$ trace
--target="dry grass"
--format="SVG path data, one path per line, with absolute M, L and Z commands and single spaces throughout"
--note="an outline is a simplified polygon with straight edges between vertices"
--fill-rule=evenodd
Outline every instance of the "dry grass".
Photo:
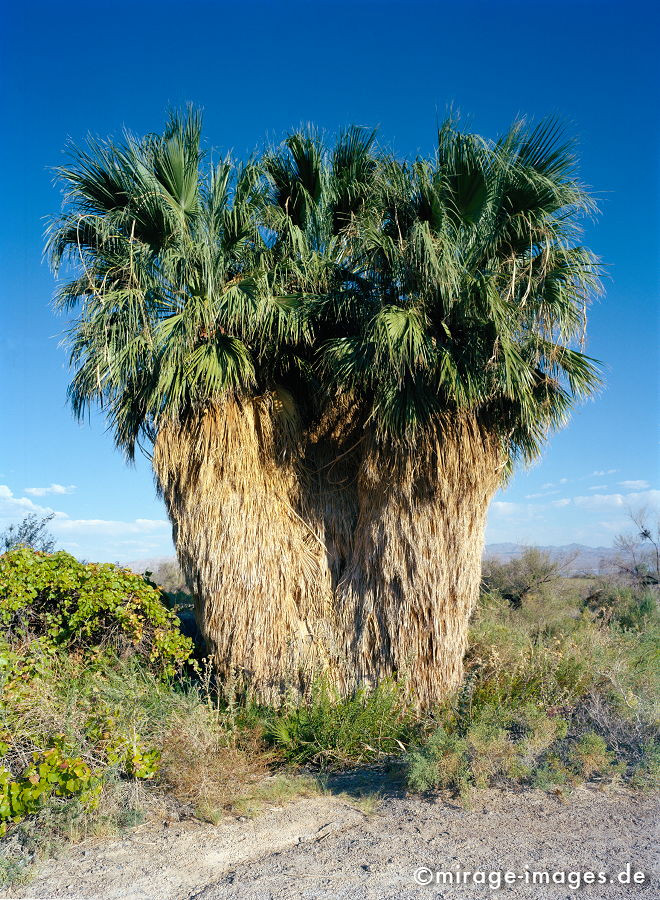
M 162 744 L 161 777 L 169 793 L 180 803 L 201 818 L 214 821 L 231 810 L 250 784 L 264 778 L 268 773 L 269 759 L 256 732 L 242 731 L 239 744 L 222 727 L 216 712 L 201 704 L 184 715 L 172 715 Z
M 244 787 L 242 793 L 235 798 L 231 808 L 233 812 L 250 817 L 256 816 L 266 808 L 281 806 L 293 800 L 321 795 L 324 791 L 322 783 L 313 776 L 301 774 L 278 774 L 267 779 Z
M 229 814 L 254 816 L 266 807 L 280 805 L 297 798 L 318 795 L 321 791 L 320 781 L 310 776 L 288 773 L 271 775 L 269 769 L 274 757 L 265 750 L 258 730 L 250 730 L 244 727 L 238 732 L 225 730 L 216 711 L 200 705 L 187 717 L 173 717 L 163 743 L 162 768 L 162 780 L 169 794 L 197 817 L 216 824 Z

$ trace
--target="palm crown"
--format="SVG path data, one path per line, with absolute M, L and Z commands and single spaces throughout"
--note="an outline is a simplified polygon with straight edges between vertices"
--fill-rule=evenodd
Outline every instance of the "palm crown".
M 549 428 L 562 424 L 574 397 L 586 395 L 598 385 L 598 365 L 574 347 L 582 336 L 589 296 L 597 287 L 597 262 L 590 252 L 575 243 L 578 216 L 593 209 L 587 194 L 574 177 L 570 146 L 561 142 L 557 126 L 550 121 L 530 131 L 520 122 L 496 145 L 460 131 L 449 121 L 439 132 L 436 158 L 408 163 L 390 159 L 380 164 L 376 189 L 379 198 L 360 223 L 353 250 L 354 290 L 326 296 L 324 303 L 346 330 L 322 345 L 323 363 L 332 383 L 360 398 L 364 417 L 380 443 L 409 446 L 425 435 L 439 434 L 448 416 L 463 412 L 474 414 L 480 425 L 499 436 L 510 462 L 517 456 L 533 458 Z
M 227 160 L 203 170 L 200 116 L 173 114 L 162 136 L 128 137 L 121 144 L 94 141 L 57 172 L 68 188 L 67 211 L 51 227 L 48 246 L 56 268 L 65 258 L 77 267 L 76 277 L 59 289 L 58 306 L 80 309 L 69 335 L 74 374 L 69 393 L 79 415 L 95 400 L 107 410 L 118 443 L 131 457 L 141 436 L 152 440 L 163 418 L 181 418 L 228 393 L 242 395 L 285 386 L 313 416 L 339 395 L 355 400 L 361 422 L 381 444 L 403 446 L 440 432 L 449 415 L 467 412 L 500 438 L 509 458 L 535 456 L 549 428 L 562 424 L 574 398 L 590 393 L 598 383 L 597 365 L 574 346 L 582 334 L 589 295 L 598 287 L 595 257 L 577 243 L 577 218 L 593 205 L 574 175 L 572 153 L 552 121 L 531 130 L 519 122 L 496 144 L 462 132 L 449 120 L 439 132 L 435 158 L 401 162 L 376 149 L 373 132 L 350 127 L 330 150 L 311 128 L 292 134 L 281 147 L 240 168 Z
M 181 419 L 231 392 L 240 396 L 293 385 L 301 400 L 319 388 L 314 368 L 312 317 L 303 314 L 304 303 L 327 292 L 342 273 L 343 234 L 368 195 L 368 176 L 376 164 L 371 152 L 373 133 L 349 128 L 330 155 L 310 129 L 291 136 L 280 149 L 266 154 L 259 165 L 236 166 L 225 160 L 204 175 L 200 116 L 191 110 L 186 116 L 172 115 L 162 136 L 128 137 L 121 143 L 90 141 L 86 149 L 71 147 L 71 163 L 56 170 L 67 189 L 65 213 L 50 226 L 48 248 L 56 271 L 66 261 L 76 269 L 76 277 L 61 287 L 55 304 L 61 309 L 78 308 L 78 316 L 68 334 L 74 375 L 69 392 L 75 414 L 81 415 L 96 401 L 107 411 L 118 444 L 132 457 L 140 437 L 152 440 L 164 419 Z
M 212 167 L 207 177 L 202 174 L 201 119 L 192 111 L 185 117 L 173 115 L 162 137 L 151 136 L 140 141 L 128 136 L 123 144 L 92 142 L 87 150 L 72 148 L 73 163 L 57 170 L 68 189 L 66 213 L 50 228 L 49 249 L 56 268 L 66 259 L 78 268 L 78 276 L 60 289 L 56 304 L 61 308 L 79 307 L 79 315 L 69 333 L 74 376 L 69 391 L 75 413 L 81 415 L 94 400 L 107 410 L 118 443 L 131 457 L 141 436 L 152 439 L 164 417 L 181 418 L 201 404 L 228 391 L 245 391 L 258 377 L 255 359 L 245 341 L 267 333 L 273 314 L 260 283 L 263 277 L 258 265 L 260 239 L 255 211 L 259 195 L 258 180 L 251 165 L 240 168 L 225 160 Z

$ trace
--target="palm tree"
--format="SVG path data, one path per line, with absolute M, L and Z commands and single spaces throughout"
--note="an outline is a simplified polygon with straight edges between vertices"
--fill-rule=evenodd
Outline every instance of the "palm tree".
M 320 579 L 321 550 L 298 513 L 297 447 L 301 424 L 287 388 L 287 369 L 297 345 L 307 341 L 293 303 L 273 294 L 261 258 L 265 250 L 258 212 L 262 202 L 259 176 L 252 164 L 239 168 L 226 159 L 204 171 L 199 114 L 191 112 L 172 116 L 162 136 L 126 137 L 122 143 L 92 141 L 86 149 L 72 148 L 72 162 L 57 172 L 68 189 L 65 213 L 50 229 L 49 248 L 55 268 L 68 261 L 76 276 L 59 290 L 58 307 L 78 311 L 69 333 L 74 374 L 69 392 L 75 414 L 82 416 L 93 402 L 105 411 L 118 445 L 131 459 L 139 446 L 152 458 L 155 476 L 170 515 L 179 560 L 196 599 L 198 620 L 220 673 L 249 684 L 262 699 L 271 699 L 286 684 L 295 683 L 300 672 L 324 664 L 322 640 L 308 641 L 311 624 L 318 618 L 328 621 Z
M 344 314 L 349 307 L 341 298 L 358 298 L 363 289 L 361 275 L 356 268 L 359 221 L 370 215 L 375 198 L 374 179 L 381 163 L 373 130 L 352 126 L 341 132 L 334 146 L 330 148 L 312 126 L 293 133 L 277 148 L 265 154 L 261 162 L 266 186 L 264 220 L 272 237 L 267 265 L 281 293 L 297 298 L 298 309 L 311 340 L 306 348 L 298 347 L 296 363 L 303 377 L 295 394 L 304 410 L 305 438 L 301 448 L 304 517 L 317 536 L 326 558 L 325 581 L 333 595 L 350 551 L 357 515 L 357 496 L 354 488 L 355 458 L 348 445 L 358 439 L 356 410 L 348 394 L 337 395 L 328 385 L 320 361 L 320 346 L 331 337 L 338 337 L 358 322 L 345 323 Z M 350 668 L 343 641 L 343 663 Z
M 550 429 L 563 424 L 574 401 L 590 393 L 598 383 L 597 365 L 578 349 L 590 295 L 597 287 L 596 260 L 577 243 L 577 218 L 593 206 L 574 175 L 572 155 L 552 122 L 531 131 L 519 123 L 496 145 L 462 132 L 450 121 L 440 131 L 435 159 L 403 163 L 376 150 L 373 132 L 351 127 L 329 148 L 312 129 L 302 129 L 252 164 L 204 166 L 199 115 L 172 116 L 163 135 L 72 148 L 72 162 L 58 171 L 69 190 L 64 214 L 52 227 L 48 245 L 55 268 L 66 262 L 76 271 L 58 294 L 58 306 L 78 311 L 69 332 L 73 376 L 69 396 L 79 417 L 97 402 L 109 418 L 117 444 L 132 459 L 138 446 L 148 452 L 172 522 L 178 557 L 196 597 L 198 619 L 220 675 L 237 679 L 266 702 L 292 687 L 303 691 L 322 668 L 343 689 L 393 674 L 406 677 L 418 703 L 428 706 L 458 684 L 469 616 L 477 596 L 485 517 L 490 499 L 518 458 L 533 459 Z
M 460 683 L 469 617 L 478 596 L 485 519 L 490 500 L 517 460 L 533 460 L 550 430 L 563 424 L 574 402 L 592 392 L 599 383 L 597 364 L 580 351 L 589 297 L 598 287 L 596 259 L 577 242 L 579 216 L 594 207 L 575 176 L 573 154 L 553 121 L 532 129 L 519 122 L 496 145 L 461 131 L 450 121 L 439 131 L 436 158 L 409 163 L 389 160 L 379 167 L 377 201 L 358 225 L 353 256 L 358 290 L 327 294 L 318 313 L 342 323 L 343 334 L 331 336 L 321 346 L 323 372 L 339 407 L 349 399 L 360 423 L 359 448 L 336 446 L 335 456 L 349 450 L 358 455 L 356 492 L 357 516 L 350 551 L 336 588 L 338 606 L 351 653 L 353 682 L 370 683 L 393 673 L 406 677 L 417 703 L 428 707 Z
M 314 492 L 302 464 L 319 382 L 313 371 L 313 334 L 302 301 L 336 281 L 333 253 L 323 243 L 323 227 L 338 238 L 357 202 L 352 159 L 367 152 L 369 142 L 343 138 L 332 160 L 320 154 L 320 143 L 309 135 L 294 135 L 258 169 L 253 163 L 239 168 L 228 160 L 204 168 L 200 115 L 191 110 L 185 115 L 172 115 L 163 134 L 139 140 L 127 134 L 122 142 L 91 140 L 86 148 L 71 147 L 71 162 L 57 171 L 67 190 L 64 214 L 51 225 L 48 247 L 55 270 L 67 264 L 75 276 L 58 290 L 57 307 L 78 312 L 68 332 L 74 373 L 69 392 L 74 412 L 83 417 L 92 403 L 104 409 L 118 445 L 131 460 L 138 447 L 148 453 L 170 517 L 179 560 L 196 600 L 196 615 L 215 665 L 222 677 L 236 679 L 264 701 L 276 700 L 286 688 L 304 688 L 317 671 L 335 666 L 342 642 L 336 632 L 328 559 L 310 498 Z M 306 213 L 307 184 L 301 177 L 306 160 L 323 184 L 313 216 Z M 286 167 L 295 199 L 287 194 Z

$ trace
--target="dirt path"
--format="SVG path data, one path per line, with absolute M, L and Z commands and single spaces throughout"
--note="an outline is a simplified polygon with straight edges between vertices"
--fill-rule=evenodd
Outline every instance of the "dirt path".
M 184 825 L 142 827 L 123 840 L 73 848 L 65 857 L 45 863 L 37 879 L 13 895 L 26 898 L 85 898 L 97 900 L 306 900 L 455 900 L 478 900 L 497 896 L 520 900 L 562 900 L 576 896 L 566 875 L 564 884 L 525 884 L 526 865 L 532 872 L 605 872 L 608 882 L 582 885 L 577 896 L 595 900 L 660 897 L 657 875 L 657 800 L 622 790 L 605 792 L 583 787 L 566 802 L 539 792 L 517 793 L 491 790 L 478 794 L 469 811 L 450 802 L 393 796 L 385 797 L 372 815 L 355 808 L 346 796 L 326 796 L 295 801 L 283 808 L 266 810 L 256 821 L 229 821 L 218 826 Z M 435 871 L 482 870 L 487 873 L 508 870 L 522 877 L 494 891 L 487 883 L 447 885 L 441 875 L 438 884 L 415 884 L 413 873 L 422 866 L 421 880 L 428 881 Z M 644 884 L 621 884 L 617 877 L 628 865 L 645 873 Z

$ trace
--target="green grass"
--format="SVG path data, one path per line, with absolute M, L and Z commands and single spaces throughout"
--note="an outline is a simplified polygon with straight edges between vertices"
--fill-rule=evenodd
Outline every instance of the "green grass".
M 402 689 L 393 681 L 385 680 L 372 691 L 361 690 L 347 698 L 342 698 L 323 681 L 316 682 L 308 702 L 288 705 L 279 710 L 262 711 L 265 738 L 279 753 L 286 762 L 298 765 L 313 765 L 322 769 L 338 770 L 352 766 L 377 761 L 389 755 L 401 753 L 414 735 L 416 723 L 411 712 L 406 706 Z

